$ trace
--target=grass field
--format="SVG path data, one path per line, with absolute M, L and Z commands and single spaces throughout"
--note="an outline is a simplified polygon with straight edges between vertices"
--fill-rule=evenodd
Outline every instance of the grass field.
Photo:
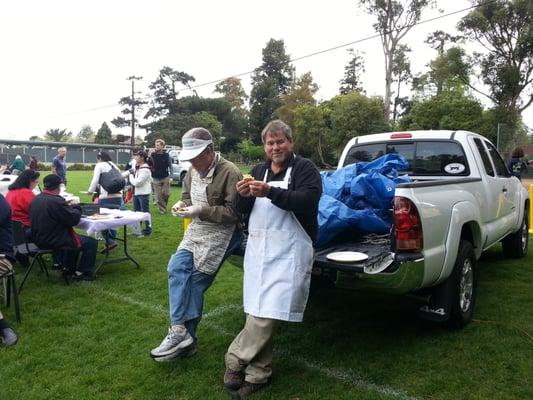
M 275 341 L 273 385 L 253 398 L 263 399 L 533 399 L 533 254 L 522 260 L 505 260 L 499 247 L 490 250 L 478 264 L 479 287 L 475 321 L 461 331 L 449 331 L 416 319 L 414 298 L 323 289 L 310 299 L 303 324 L 283 324 Z M 21 340 L 16 347 L 0 349 L 0 400 L 72 399 L 227 399 L 222 383 L 224 352 L 243 324 L 242 297 L 242 271 L 227 262 L 206 296 L 205 315 L 199 329 L 199 353 L 194 357 L 169 363 L 154 363 L 149 356 L 149 350 L 158 344 L 167 332 L 168 318 L 166 264 L 182 237 L 182 220 L 152 210 L 154 233 L 150 238 L 133 238 L 129 242 L 132 254 L 141 263 L 141 270 L 128 263 L 106 265 L 101 269 L 96 281 L 66 284 L 53 271 L 48 279 L 38 269 L 31 274 L 21 295 L 22 324 L 13 324 Z M 69 172 L 69 191 L 75 193 L 88 188 L 91 172 Z M 179 188 L 173 187 L 170 205 L 179 199 Z M 14 321 L 14 310 L 2 308 L 8 321 Z

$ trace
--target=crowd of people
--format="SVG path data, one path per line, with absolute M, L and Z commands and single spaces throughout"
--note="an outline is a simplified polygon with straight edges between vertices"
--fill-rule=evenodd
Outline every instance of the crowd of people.
M 150 351 L 150 356 L 157 362 L 176 360 L 197 353 L 198 327 L 202 317 L 205 293 L 213 283 L 221 266 L 227 257 L 241 247 L 244 228 L 249 232 L 244 258 L 243 296 L 246 319 L 244 327 L 230 345 L 225 357 L 226 366 L 223 383 L 234 398 L 244 398 L 271 383 L 272 341 L 279 321 L 302 321 L 308 295 L 313 254 L 312 243 L 316 236 L 318 204 L 321 193 L 321 183 L 318 171 L 312 162 L 294 154 L 291 128 L 280 120 L 268 124 L 262 132 L 266 161 L 252 169 L 251 175 L 244 178 L 238 167 L 215 151 L 211 133 L 205 128 L 193 128 L 183 135 L 180 159 L 192 163 L 183 183 L 181 198 L 171 209 L 172 216 L 192 220 L 168 264 L 169 329 L 161 343 Z M 29 238 L 41 247 L 54 249 L 54 261 L 61 262 L 69 268 L 74 279 L 94 279 L 93 271 L 97 252 L 97 242 L 94 238 L 77 234 L 73 228 L 80 222 L 81 211 L 78 206 L 70 204 L 60 195 L 62 186 L 67 186 L 66 148 L 60 148 L 52 164 L 52 173 L 43 178 L 43 190 L 38 195 L 33 192 L 39 182 L 40 172 L 25 167 L 9 189 L 5 202 L 3 219 L 17 221 L 23 225 Z M 163 140 L 157 140 L 152 155 L 143 150 L 135 152 L 134 159 L 122 175 L 133 192 L 132 204 L 135 211 L 149 212 L 150 194 L 154 192 L 158 213 L 167 214 L 172 165 Z M 124 189 L 113 192 L 102 187 L 102 176 L 118 169 L 107 152 L 102 151 L 98 154 L 88 192 L 98 192 L 98 204 L 107 207 L 124 208 Z M 16 344 L 16 334 L 4 320 L 0 318 L 0 329 L 3 345 Z M 116 232 L 109 230 L 103 234 L 107 253 L 116 246 Z M 7 247 L 1 251 L 6 264 L 12 265 L 15 259 Z M 140 233 L 143 237 L 152 235 L 152 226 L 147 221 Z M 0 235 L 12 235 L 3 226 Z

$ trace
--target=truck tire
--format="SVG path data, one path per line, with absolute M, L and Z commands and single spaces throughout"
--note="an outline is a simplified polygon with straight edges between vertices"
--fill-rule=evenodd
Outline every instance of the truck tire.
M 529 209 L 527 206 L 524 211 L 524 215 L 520 229 L 516 232 L 509 235 L 502 241 L 502 247 L 503 253 L 506 257 L 513 258 L 522 258 L 526 256 L 528 252 L 529 234 Z
M 450 316 L 446 324 L 449 328 L 456 329 L 460 329 L 467 325 L 472 320 L 477 290 L 476 263 L 476 259 L 472 244 L 468 241 L 462 240 L 459 246 L 457 258 L 450 279 L 449 286 L 451 298 Z
M 183 184 L 183 182 L 185 178 L 186 174 L 185 170 L 184 172 L 181 172 L 180 177 L 180 181 L 179 179 L 178 185 L 180 188 Z

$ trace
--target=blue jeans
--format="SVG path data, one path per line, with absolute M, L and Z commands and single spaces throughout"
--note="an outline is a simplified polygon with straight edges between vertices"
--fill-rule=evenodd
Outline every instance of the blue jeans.
M 118 209 L 122 208 L 123 204 L 122 197 L 115 197 L 111 198 L 98 199 L 98 205 L 105 208 Z M 107 245 L 112 245 L 116 243 L 116 239 L 117 231 L 115 230 L 106 230 L 101 232 L 104 237 Z
M 145 194 L 147 195 L 134 195 L 133 198 L 133 205 L 134 211 L 147 212 L 149 212 L 149 194 Z M 152 231 L 149 221 L 145 221 L 145 229 L 142 230 L 143 235 L 150 235 Z
M 77 270 L 86 274 L 92 274 L 95 264 L 98 243 L 96 239 L 88 236 L 80 235 L 81 247 L 76 251 L 65 251 L 64 254 L 65 266 L 71 270 L 77 269 Z M 79 262 L 77 264 L 77 259 L 80 254 Z
M 212 274 L 206 274 L 199 271 L 194 268 L 193 252 L 181 249 L 177 251 L 171 258 L 168 265 L 168 281 L 169 297 L 170 319 L 172 325 L 184 324 L 188 331 L 196 342 L 196 330 L 202 316 L 204 296 L 205 291 L 211 286 L 222 263 L 232 254 L 234 250 L 240 246 L 242 235 L 241 231 L 236 230 L 231 239 L 222 261 L 217 270 Z

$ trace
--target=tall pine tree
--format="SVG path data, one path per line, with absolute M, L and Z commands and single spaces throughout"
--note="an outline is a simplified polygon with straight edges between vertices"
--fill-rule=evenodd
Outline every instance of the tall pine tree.
M 261 143 L 260 133 L 265 125 L 273 118 L 275 111 L 281 106 L 281 96 L 286 94 L 294 78 L 294 69 L 290 63 L 290 56 L 286 53 L 284 41 L 271 39 L 262 51 L 263 64 L 255 70 L 252 76 L 252 89 L 250 97 L 250 124 L 249 131 L 251 139 L 256 143 Z

